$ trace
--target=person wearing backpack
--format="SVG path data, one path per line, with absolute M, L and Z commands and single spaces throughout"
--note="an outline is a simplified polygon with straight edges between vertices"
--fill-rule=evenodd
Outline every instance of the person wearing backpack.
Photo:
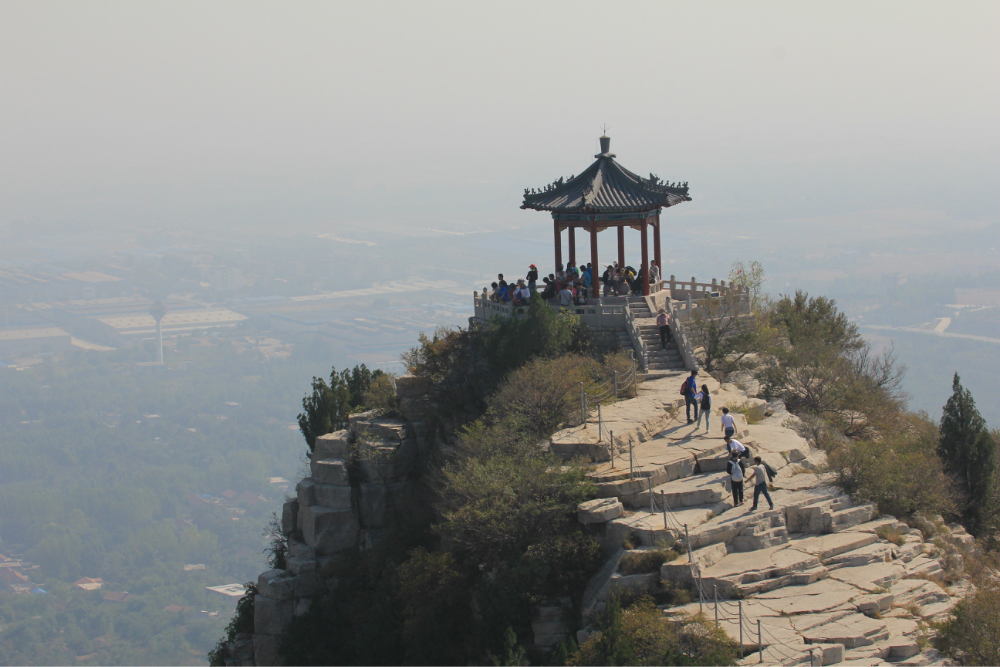
M 748 477 L 753 477 L 755 484 L 753 505 L 750 512 L 756 511 L 758 503 L 759 496 L 764 495 L 768 502 L 771 510 L 774 510 L 774 503 L 770 496 L 767 488 L 768 480 L 768 471 L 760 456 L 754 457 L 755 466 Z
M 746 477 L 745 464 L 734 450 L 727 462 L 727 471 L 730 476 L 733 498 L 733 507 L 744 504 L 744 480 Z
M 683 392 L 685 397 L 687 423 L 692 424 L 698 419 L 699 415 L 698 402 L 695 397 L 698 391 L 697 380 L 697 370 L 692 370 L 690 375 L 685 381 Z M 693 405 L 694 411 L 694 418 L 691 417 L 691 409 Z
M 705 432 L 708 433 L 710 425 L 709 418 L 712 405 L 712 397 L 706 384 L 702 384 L 701 391 L 694 397 L 700 402 L 700 413 L 697 420 L 696 429 L 700 427 L 702 418 L 704 418 L 705 426 Z

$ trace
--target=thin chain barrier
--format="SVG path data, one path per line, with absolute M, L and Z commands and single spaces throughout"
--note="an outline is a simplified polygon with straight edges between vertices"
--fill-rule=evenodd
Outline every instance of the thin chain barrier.
M 622 374 L 615 370 L 613 378 L 590 388 L 585 387 L 583 382 L 580 383 L 580 398 L 581 420 L 585 428 L 591 420 L 590 411 L 590 405 L 597 405 L 598 435 L 598 443 L 604 442 L 604 427 L 601 406 L 610 400 L 616 402 L 632 388 L 637 392 L 640 379 L 633 352 L 631 362 L 631 367 Z M 614 452 L 611 453 L 613 459 Z
M 704 611 L 705 604 L 713 605 L 714 618 L 717 624 L 722 621 L 735 621 L 742 628 L 741 639 L 761 637 L 761 645 L 766 643 L 768 648 L 784 662 L 797 663 L 806 649 L 804 645 L 800 647 L 790 646 L 774 635 L 766 626 L 760 625 L 759 633 L 744 613 L 743 605 L 749 606 L 751 601 L 720 596 L 716 587 L 708 594 L 703 583 L 700 570 L 691 557 L 693 551 L 691 539 L 686 525 L 682 525 L 671 508 L 665 492 L 661 490 L 658 501 L 653 491 L 650 480 L 648 488 L 650 496 L 650 513 L 661 511 L 664 517 L 664 528 L 676 532 L 688 555 L 689 566 L 694 588 L 698 591 L 700 611 Z M 741 643 L 741 655 L 743 650 Z

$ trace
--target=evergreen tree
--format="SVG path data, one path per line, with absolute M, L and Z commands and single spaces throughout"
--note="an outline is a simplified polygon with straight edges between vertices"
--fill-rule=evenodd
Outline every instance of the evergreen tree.
M 978 411 L 971 393 L 961 385 L 960 378 L 956 372 L 953 381 L 953 393 L 944 407 L 939 429 L 940 435 L 938 454 L 946 470 L 954 476 L 966 495 L 967 505 L 963 515 L 974 532 L 979 531 L 984 527 L 990 514 L 989 499 L 992 495 L 994 475 L 996 468 L 996 444 L 988 431 L 985 421 Z

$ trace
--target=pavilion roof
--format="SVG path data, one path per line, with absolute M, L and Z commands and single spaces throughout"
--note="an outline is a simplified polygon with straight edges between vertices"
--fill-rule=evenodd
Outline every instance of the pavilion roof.
M 671 206 L 690 200 L 687 183 L 665 183 L 651 173 L 648 180 L 626 169 L 616 162 L 615 155 L 609 152 L 609 141 L 605 136 L 602 140 L 604 152 L 595 156 L 597 160 L 582 173 L 567 180 L 560 178 L 553 183 L 538 190 L 525 189 L 524 198 L 521 208 L 545 211 L 573 213 L 615 213 L 648 211 Z

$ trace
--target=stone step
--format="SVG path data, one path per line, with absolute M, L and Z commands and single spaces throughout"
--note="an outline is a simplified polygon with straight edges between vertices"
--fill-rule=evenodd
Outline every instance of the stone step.
M 653 486 L 653 494 L 657 508 L 665 501 L 670 509 L 723 502 L 728 498 L 729 494 L 725 478 L 716 474 L 707 475 L 696 475 Z M 633 507 L 648 507 L 650 503 L 648 488 L 622 500 Z
M 877 508 L 873 505 L 867 504 L 834 512 L 831 515 L 832 532 L 836 532 L 865 523 L 873 518 L 877 515 Z
M 744 536 L 742 534 L 733 539 L 732 546 L 734 552 L 749 552 L 771 547 L 787 543 L 789 538 L 787 530 L 783 525 L 779 527 L 771 528 L 761 533 Z

